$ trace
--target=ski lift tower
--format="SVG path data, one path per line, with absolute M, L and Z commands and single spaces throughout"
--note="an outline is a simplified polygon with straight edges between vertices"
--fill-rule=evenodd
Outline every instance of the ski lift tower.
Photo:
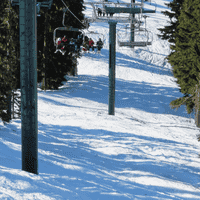
M 131 0 L 131 4 L 129 6 L 127 3 L 128 7 L 127 8 L 117 7 L 118 8 L 112 7 L 105 7 L 106 11 L 106 13 L 130 13 L 131 17 L 130 24 L 131 33 L 130 42 L 121 43 L 120 47 L 121 46 L 128 46 L 132 47 L 137 46 L 147 46 L 145 45 L 150 44 L 152 43 L 142 42 L 135 42 L 134 39 L 134 35 L 135 23 L 140 23 L 139 21 L 135 19 L 135 14 L 150 13 L 155 13 L 157 9 L 153 10 L 148 9 L 148 10 L 143 8 L 144 2 L 143 4 L 143 0 L 141 0 L 141 4 L 135 3 L 135 0 Z
M 38 114 L 37 105 L 37 31 L 36 27 L 37 23 L 36 12 L 39 17 L 40 7 L 45 7 L 50 9 L 53 2 L 53 0 L 38 0 L 38 2 L 35 0 L 11 0 L 11 6 L 19 6 L 19 15 L 20 37 L 20 71 L 21 93 L 21 127 L 22 133 L 21 137 L 22 145 L 22 170 L 39 175 L 38 174 L 38 121 L 37 112 Z
M 107 23 L 111 20 L 117 21 L 117 23 L 130 23 L 131 21 L 131 15 L 127 16 L 111 16 L 113 17 L 107 16 L 98 16 L 97 13 L 97 7 L 100 6 L 101 6 L 102 11 L 108 14 L 110 14 L 111 13 L 107 10 L 111 7 L 112 8 L 125 8 L 120 11 L 122 12 L 115 12 L 118 13 L 130 13 L 130 9 L 131 3 L 116 3 L 104 0 L 101 0 L 101 2 L 84 2 L 85 6 L 86 5 L 88 4 L 92 6 L 93 14 L 92 12 L 92 17 L 88 17 L 86 18 L 87 22 L 91 23 L 96 22 L 103 22 Z M 139 6 L 143 6 L 142 5 L 141 3 L 135 3 L 135 5 Z M 134 18 L 133 21 L 135 23 L 138 21 Z M 127 7 L 129 12 L 123 12 L 127 9 Z
M 85 4 L 90 4 L 93 8 L 93 16 L 92 18 L 88 18 L 88 22 L 108 22 L 109 24 L 109 115 L 114 115 L 115 101 L 115 60 L 116 52 L 115 54 L 116 34 L 116 24 L 119 23 L 130 23 L 132 24 L 132 28 L 134 28 L 135 18 L 135 14 L 144 13 L 155 13 L 155 10 L 144 10 L 143 7 L 143 0 L 141 0 L 141 3 L 135 3 L 135 0 L 131 0 L 131 3 L 117 3 L 109 2 L 105 1 L 96 3 L 92 2 L 91 3 L 87 3 Z M 95 6 L 95 4 L 100 5 L 104 8 L 106 13 L 108 14 L 112 14 L 112 15 L 117 13 L 130 14 L 130 16 L 124 19 L 121 17 L 107 17 L 109 16 L 101 17 L 97 16 Z M 132 35 L 130 40 L 134 41 L 134 35 Z

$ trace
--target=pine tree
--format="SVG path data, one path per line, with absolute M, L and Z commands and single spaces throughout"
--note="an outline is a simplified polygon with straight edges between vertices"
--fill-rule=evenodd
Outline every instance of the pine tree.
M 173 101 L 169 104 L 174 108 L 178 108 L 182 105 L 187 105 L 187 113 L 191 113 L 195 107 L 199 110 L 199 98 L 198 96 L 200 84 L 200 24 L 200 6 L 198 0 L 185 0 L 183 4 L 183 9 L 182 7 L 181 13 L 178 19 L 179 20 L 179 24 L 177 28 L 178 29 L 175 40 L 175 47 L 173 48 L 174 52 L 169 55 L 168 58 L 170 63 L 173 67 L 173 74 L 176 79 L 177 77 L 177 82 L 181 89 L 180 90 L 184 95 L 184 96 Z
M 1 1 L 0 9 L 1 11 L 2 8 L 2 12 L 0 11 L 1 15 L 0 26 L 0 44 L 1 48 L 0 53 L 3 53 L 2 54 L 0 58 L 0 85 L 1 83 L 0 89 L 1 87 L 0 94 L 0 118 L 4 121 L 8 122 L 11 118 L 11 100 L 13 93 L 15 89 L 19 88 L 20 79 L 19 74 L 19 52 L 15 50 L 20 47 L 19 46 L 19 38 L 18 31 L 16 34 L 16 27 L 17 29 L 16 21 L 17 15 L 16 17 L 16 12 L 13 10 L 9 0 L 3 0 L 5 1 Z M 15 96 L 14 101 L 17 101 L 17 98 Z
M 9 41 L 10 55 L 12 56 L 12 60 L 11 62 L 12 68 L 16 69 L 14 71 L 15 82 L 14 89 L 20 89 L 20 46 L 19 29 L 19 6 L 13 7 L 10 4 L 9 18 L 9 27 L 10 33 L 9 33 L 11 37 L 10 43 Z M 8 0 L 9 2 L 10 3 L 10 1 Z
M 177 26 L 178 28 L 179 22 L 178 17 L 180 16 L 180 12 L 182 8 L 182 3 L 183 5 L 184 0 L 173 0 L 173 1 L 169 3 L 165 3 L 166 6 L 171 9 L 172 12 L 166 11 L 161 11 L 164 15 L 169 17 L 170 21 L 171 22 L 167 21 L 171 24 L 169 26 L 165 26 L 164 28 L 157 29 L 163 34 L 158 34 L 158 37 L 164 40 L 168 40 L 169 43 L 171 43 L 170 48 L 172 51 L 169 55 L 169 56 L 173 53 L 176 35 L 177 31 Z M 164 58 L 169 62 L 168 56 Z
M 12 77 L 12 70 L 10 65 L 9 67 L 9 60 L 7 60 L 12 58 L 8 54 L 9 50 L 8 47 L 8 43 L 10 38 L 9 36 L 8 17 L 9 19 L 8 8 L 8 0 L 4 0 L 0 2 L 0 42 L 1 54 L 2 52 L 0 59 L 0 118 L 4 121 L 9 122 L 10 118 L 9 105 L 9 101 L 12 88 L 12 82 L 13 84 Z
M 8 46 L 9 50 L 9 54 L 11 57 L 9 60 L 9 64 L 12 70 L 12 81 L 13 79 L 12 89 L 11 93 L 13 110 L 12 109 L 13 118 L 22 116 L 21 115 L 21 103 L 20 86 L 20 47 L 19 28 L 19 8 L 18 6 L 14 7 L 12 7 L 9 0 L 9 30 L 10 40 Z M 14 106 L 15 104 L 15 108 L 14 110 Z
M 162 13 L 170 18 L 170 21 L 171 25 L 167 26 L 166 26 L 157 30 L 161 31 L 162 35 L 160 34 L 158 34 L 158 37 L 164 40 L 168 40 L 171 43 L 175 43 L 175 38 L 177 30 L 177 26 L 179 25 L 179 21 L 178 18 L 180 15 L 180 14 L 184 0 L 173 0 L 173 1 L 169 3 L 165 3 L 165 6 L 166 4 L 169 9 L 170 7 L 172 12 L 166 11 L 161 11 L 161 13 Z M 175 20 L 172 20 L 173 19 Z

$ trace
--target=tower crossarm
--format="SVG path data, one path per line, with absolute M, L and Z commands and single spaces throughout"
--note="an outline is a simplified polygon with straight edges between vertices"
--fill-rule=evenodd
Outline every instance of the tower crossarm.
M 40 7 L 45 7 L 49 9 L 51 9 L 51 6 L 53 2 L 53 0 L 39 0 L 36 2 L 40 4 Z M 9 0 L 11 1 L 11 5 L 14 6 L 19 6 L 19 0 Z
M 134 14 L 141 13 L 141 8 L 132 8 L 116 7 L 109 7 L 105 6 L 106 13 L 114 13 L 112 14 L 117 13 L 129 13 Z M 147 10 L 142 8 L 142 13 L 154 13 L 157 11 L 153 10 Z
M 117 6 L 124 5 L 128 7 L 133 6 L 141 6 L 144 4 L 140 3 L 121 3 L 107 2 L 84 2 L 84 4 L 97 5 L 113 5 Z

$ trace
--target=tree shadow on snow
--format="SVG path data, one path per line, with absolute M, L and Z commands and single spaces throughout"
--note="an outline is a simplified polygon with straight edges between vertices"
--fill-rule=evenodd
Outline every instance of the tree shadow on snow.
M 159 161 L 160 153 L 152 159 L 151 154 L 143 152 L 137 142 L 140 141 L 142 146 L 149 146 L 153 149 L 166 144 L 172 149 L 179 145 L 183 145 L 182 152 L 187 151 L 188 147 L 186 144 L 167 139 L 123 133 L 122 132 L 116 133 L 104 130 L 86 130 L 79 127 L 68 126 L 48 125 L 39 123 L 39 128 L 43 133 L 39 135 L 39 148 L 42 150 L 39 156 L 40 162 L 40 175 L 48 177 L 56 177 L 52 181 L 60 187 L 63 183 L 66 189 L 77 192 L 77 199 L 81 198 L 86 199 L 133 199 L 133 197 L 143 198 L 148 196 L 148 199 L 160 198 L 169 198 L 176 194 L 199 195 L 199 192 L 193 192 L 185 187 L 180 189 L 179 182 L 188 186 L 193 186 L 193 181 L 197 179 L 198 168 L 189 166 L 185 167 L 169 161 Z M 127 144 L 134 145 L 134 152 L 129 153 L 117 150 L 122 143 Z M 163 181 L 168 181 L 168 185 L 158 183 Z M 108 148 L 108 151 L 101 151 L 98 149 Z M 188 181 L 188 177 L 183 175 L 183 172 L 191 177 Z M 177 187 L 174 185 L 178 180 Z M 59 195 L 65 196 L 64 192 Z M 174 156 L 176 160 L 180 158 Z M 163 155 L 168 158 L 168 155 Z M 58 178 L 56 174 L 60 175 Z M 115 149 L 112 151 L 113 146 Z M 144 155 L 142 158 L 141 153 Z M 145 181 L 140 181 L 140 179 Z
M 116 65 L 118 65 L 122 67 L 126 67 L 131 68 L 142 70 L 149 72 L 150 72 L 153 74 L 165 75 L 169 76 L 173 76 L 173 74 L 170 69 L 164 68 L 166 67 L 156 65 L 143 60 L 126 55 L 119 52 L 116 52 Z M 87 58 L 101 61 L 104 60 L 104 62 L 109 63 L 109 56 L 108 58 L 109 51 L 106 49 L 102 49 L 101 52 L 101 54 L 92 53 L 92 52 L 84 54 L 84 57 L 88 57 Z M 138 49 L 137 48 L 136 52 L 142 51 L 144 50 Z
M 173 158 L 168 155 L 158 153 L 156 156 L 153 151 L 153 158 L 150 151 L 144 151 L 143 147 L 147 146 L 153 150 L 167 145 L 167 148 L 173 150 L 178 146 L 182 146 L 181 152 L 188 151 L 188 145 L 181 142 L 170 140 L 121 132 L 114 133 L 106 130 L 92 129 L 87 130 L 79 127 L 43 124 L 39 122 L 38 127 L 38 157 L 39 175 L 30 174 L 21 170 L 21 155 L 19 149 L 13 149 L 16 145 L 20 145 L 20 129 L 17 130 L 9 125 L 6 131 L 5 140 L 3 149 L 7 157 L 10 154 L 12 162 L 0 162 L 1 179 L 6 179 L 4 187 L 7 187 L 7 191 L 17 191 L 21 198 L 28 193 L 30 195 L 42 194 L 43 198 L 68 199 L 84 200 L 103 199 L 111 199 L 115 200 L 140 198 L 157 199 L 167 199 L 173 197 L 184 199 L 188 199 L 189 195 L 193 197 L 199 197 L 199 192 L 195 192 L 194 186 L 197 180 L 198 169 L 192 166 L 178 165 L 169 159 Z M 173 159 L 179 159 L 178 155 L 174 155 Z M 10 196 L 5 196 L 11 199 L 13 192 L 10 192 Z M 160 160 L 160 156 L 165 157 L 164 161 Z M 13 136 L 13 129 L 17 132 Z M 19 119 L 16 123 L 20 123 Z
M 189 115 L 186 111 L 185 106 L 181 106 L 178 110 L 171 109 L 169 105 L 171 101 L 181 96 L 181 94 L 177 88 L 167 87 L 157 87 L 153 86 L 146 82 L 128 81 L 116 79 L 115 102 L 115 108 L 133 108 L 152 113 L 163 114 L 170 114 L 189 118 L 194 116 L 194 114 Z M 45 97 L 40 97 L 38 94 L 38 98 L 44 100 L 48 103 L 49 102 L 62 106 L 69 106 L 65 104 L 52 99 L 58 96 L 63 99 L 71 98 L 76 97 L 83 98 L 100 103 L 108 104 L 109 90 L 109 78 L 105 76 L 78 75 L 77 77 L 70 77 L 71 81 L 67 82 L 65 86 L 62 87 L 62 94 L 59 90 L 57 91 L 47 91 Z M 78 104 L 74 107 L 79 106 Z

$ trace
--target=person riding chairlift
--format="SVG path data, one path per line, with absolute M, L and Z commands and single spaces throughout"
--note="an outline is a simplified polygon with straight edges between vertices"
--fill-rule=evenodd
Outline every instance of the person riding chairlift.
M 68 45 L 71 52 L 75 52 L 77 50 L 77 46 L 75 40 L 72 38 L 71 37 L 69 44 Z
M 84 36 L 83 50 L 83 51 L 87 52 L 85 51 L 89 50 L 89 40 L 88 36 Z
M 100 37 L 98 42 L 97 40 L 97 48 L 99 52 L 103 47 L 103 43 Z
M 78 34 L 77 43 L 77 47 L 78 51 L 80 51 L 80 47 L 83 43 L 83 34 L 79 35 Z
M 91 47 L 94 52 L 94 46 L 93 48 L 94 42 L 90 37 L 89 44 L 89 50 Z
M 61 41 L 61 38 L 58 38 L 56 41 L 57 47 L 55 52 L 53 53 L 57 53 L 57 51 L 61 51 L 59 52 L 62 53 L 62 55 L 64 55 L 66 51 L 64 51 L 65 46 L 64 46 L 63 42 L 66 42 L 67 40 L 65 35 L 62 39 Z
M 60 47 L 60 49 L 64 50 L 65 46 L 64 43 L 66 43 L 68 41 L 66 37 L 66 35 L 61 39 L 63 40 L 59 40 L 58 43 L 58 49 Z M 59 45 L 60 45 L 61 46 L 59 46 Z
M 99 15 L 101 18 L 102 13 L 102 10 L 99 8 L 97 9 L 98 13 L 98 17 Z

